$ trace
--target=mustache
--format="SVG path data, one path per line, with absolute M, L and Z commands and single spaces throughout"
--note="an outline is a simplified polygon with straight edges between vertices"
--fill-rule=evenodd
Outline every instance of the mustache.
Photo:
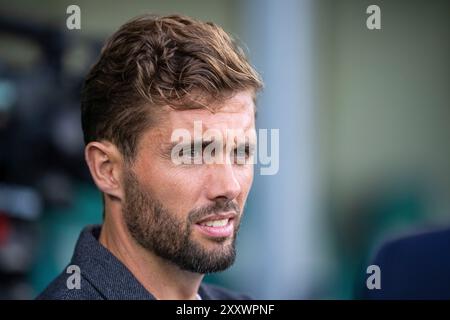
M 191 223 L 195 223 L 195 222 L 200 220 L 207 216 L 214 214 L 218 214 L 226 212 L 233 211 L 239 216 L 241 211 L 238 205 L 232 200 L 226 201 L 217 201 L 210 205 L 196 209 L 191 211 L 188 216 Z

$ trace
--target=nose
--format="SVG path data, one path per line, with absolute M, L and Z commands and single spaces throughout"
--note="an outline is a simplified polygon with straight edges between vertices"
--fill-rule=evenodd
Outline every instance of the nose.
M 210 171 L 209 180 L 207 186 L 207 197 L 212 201 L 216 201 L 219 199 L 230 200 L 234 200 L 241 192 L 241 186 L 236 176 L 235 169 L 232 164 L 216 164 L 211 166 Z

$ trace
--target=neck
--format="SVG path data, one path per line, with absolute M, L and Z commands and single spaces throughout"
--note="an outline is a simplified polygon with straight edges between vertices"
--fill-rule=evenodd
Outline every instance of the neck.
M 126 266 L 139 282 L 157 299 L 183 300 L 196 299 L 196 297 L 203 275 L 182 270 L 177 266 L 170 262 L 156 255 L 138 244 L 130 235 L 122 218 L 120 207 L 114 208 L 114 204 L 105 205 L 105 218 L 99 239 L 100 243 L 105 247 Z

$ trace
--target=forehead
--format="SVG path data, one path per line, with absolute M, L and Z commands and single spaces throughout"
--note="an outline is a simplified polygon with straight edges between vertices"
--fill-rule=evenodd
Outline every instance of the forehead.
M 255 108 L 253 93 L 245 91 L 237 93 L 228 99 L 218 102 L 214 102 L 209 106 L 211 110 L 216 110 L 213 112 L 206 109 L 176 110 L 170 109 L 165 117 L 167 121 L 163 121 L 163 126 L 167 129 L 185 128 L 189 130 L 193 128 L 195 121 L 201 121 L 204 129 L 216 129 L 220 130 L 231 129 L 241 129 L 246 130 L 254 128 L 255 122 Z

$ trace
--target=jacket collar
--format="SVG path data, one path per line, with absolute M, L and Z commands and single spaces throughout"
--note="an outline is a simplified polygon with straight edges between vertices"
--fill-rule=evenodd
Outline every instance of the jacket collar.
M 155 297 L 145 289 L 145 288 L 134 276 L 121 261 L 120 261 L 107 249 L 98 241 L 101 229 L 101 225 L 93 225 L 85 228 L 81 233 L 75 248 L 71 263 L 80 267 L 81 274 L 105 299 L 112 300 L 122 299 L 139 300 L 155 300 Z M 210 299 L 207 288 L 201 283 L 199 293 L 202 299 Z

